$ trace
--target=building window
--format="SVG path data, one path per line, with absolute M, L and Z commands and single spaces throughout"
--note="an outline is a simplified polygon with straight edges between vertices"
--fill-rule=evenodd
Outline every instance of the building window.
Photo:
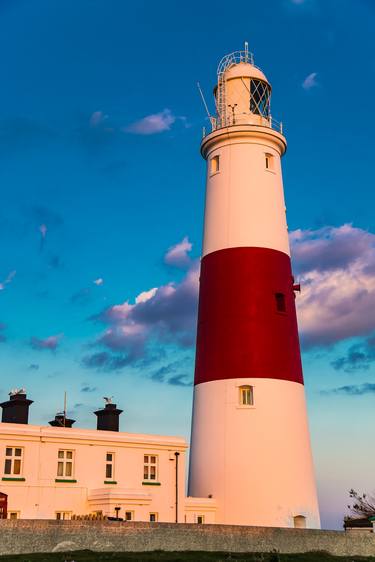
M 20 518 L 20 512 L 18 511 L 9 511 L 7 515 L 9 520 L 15 520 Z
M 56 520 L 71 520 L 71 518 L 72 512 L 66 511 L 59 511 L 57 512 L 56 513 Z
M 254 391 L 252 386 L 248 385 L 244 385 L 239 388 L 240 394 L 240 405 L 245 406 L 252 406 L 254 403 Z
M 107 453 L 106 456 L 106 467 L 105 474 L 107 479 L 113 479 L 114 477 L 114 453 Z
M 217 156 L 212 157 L 210 163 L 210 171 L 211 175 L 216 173 L 220 171 L 220 159 L 219 155 L 215 155 Z
M 275 294 L 276 308 L 277 312 L 286 312 L 286 304 L 285 297 L 284 293 L 278 293 L 280 292 L 276 293 Z
M 204 524 L 204 515 L 197 515 L 196 518 L 196 523 L 199 524 Z
M 144 480 L 157 480 L 157 461 L 158 459 L 156 455 L 144 455 Z
M 126 511 L 125 514 L 125 519 L 126 521 L 130 521 L 134 520 L 134 512 L 132 511 Z
M 58 477 L 69 478 L 73 476 L 73 450 L 58 450 L 58 458 L 57 475 Z
M 298 516 L 294 516 L 294 528 L 301 528 L 305 529 L 306 527 L 306 517 L 301 515 L 296 515 Z
M 266 153 L 265 156 L 265 166 L 267 170 L 274 170 L 274 156 Z
M 4 474 L 7 475 L 17 476 L 21 475 L 22 471 L 22 467 L 23 449 L 15 447 L 6 447 L 5 454 Z
M 158 520 L 158 514 L 154 512 L 149 514 L 149 518 L 150 522 L 157 522 Z

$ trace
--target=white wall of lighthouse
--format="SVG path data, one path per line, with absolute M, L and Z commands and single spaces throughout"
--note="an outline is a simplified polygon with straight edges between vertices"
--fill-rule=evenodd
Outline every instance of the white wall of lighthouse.
M 207 161 L 206 200 L 197 343 L 189 483 L 189 495 L 216 497 L 218 508 L 217 521 L 222 523 L 290 527 L 303 522 L 310 528 L 318 528 L 320 524 L 310 443 L 298 338 L 281 166 L 281 158 L 286 148 L 285 136 L 273 128 L 269 110 L 270 87 L 264 74 L 250 62 L 246 53 L 235 53 L 223 58 L 216 93 L 218 109 L 229 108 L 224 115 L 218 115 L 214 130 L 203 139 L 200 152 Z M 240 388 L 245 385 L 252 387 L 253 404 L 242 404 Z M 279 308 L 278 294 L 285 308 Z

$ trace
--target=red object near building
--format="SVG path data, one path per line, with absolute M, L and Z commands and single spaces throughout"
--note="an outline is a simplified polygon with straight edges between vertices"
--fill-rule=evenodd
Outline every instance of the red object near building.
M 8 496 L 5 494 L 0 492 L 0 519 L 7 519 L 7 512 Z

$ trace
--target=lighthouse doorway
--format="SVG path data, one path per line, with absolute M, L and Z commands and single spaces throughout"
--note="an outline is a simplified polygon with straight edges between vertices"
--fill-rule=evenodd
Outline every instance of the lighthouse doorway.
M 0 492 L 0 519 L 6 519 L 7 517 L 7 510 L 8 496 L 5 494 Z

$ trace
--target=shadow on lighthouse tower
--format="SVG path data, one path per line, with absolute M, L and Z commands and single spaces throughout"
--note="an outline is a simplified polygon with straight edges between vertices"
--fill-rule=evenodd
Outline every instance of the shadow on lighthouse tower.
M 228 524 L 320 528 L 320 523 L 305 400 L 295 304 L 295 286 L 292 274 L 282 178 L 281 159 L 287 148 L 281 125 L 272 118 L 270 109 L 271 85 L 261 70 L 254 65 L 253 55 L 246 49 L 226 56 L 219 63 L 214 93 L 217 115 L 211 118 L 212 131 L 202 139 L 201 152 L 207 163 L 206 198 L 203 250 L 201 270 L 189 482 L 189 495 L 202 497 L 213 496 L 218 504 L 217 522 Z

